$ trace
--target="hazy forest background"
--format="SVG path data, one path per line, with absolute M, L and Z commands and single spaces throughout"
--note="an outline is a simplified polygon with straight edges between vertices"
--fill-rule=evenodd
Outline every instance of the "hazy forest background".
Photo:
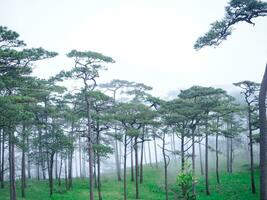
M 69 200 L 97 199 L 101 200 L 122 199 L 166 200 L 170 199 L 193 200 L 200 199 L 221 200 L 251 200 L 256 199 L 267 200 L 267 132 L 266 109 L 267 73 L 264 69 L 266 64 L 267 2 L 256 0 L 228 0 L 195 2 L 159 1 L 134 2 L 117 0 L 107 2 L 83 1 L 59 3 L 50 1 L 37 3 L 30 0 L 24 2 L 0 0 L 0 167 L 0 200 L 15 200 L 19 199 L 36 200 L 56 199 Z

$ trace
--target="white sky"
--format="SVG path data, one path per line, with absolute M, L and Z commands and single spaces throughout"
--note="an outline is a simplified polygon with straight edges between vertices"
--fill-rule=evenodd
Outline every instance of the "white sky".
M 72 62 L 64 55 L 73 49 L 97 51 L 115 59 L 116 63 L 110 66 L 108 71 L 100 73 L 102 83 L 115 78 L 144 83 L 153 87 L 153 95 L 164 96 L 181 88 L 187 88 L 193 85 L 214 86 L 219 86 L 230 89 L 230 85 L 234 82 L 245 80 L 260 82 L 267 60 L 267 17 L 255 20 L 256 26 L 245 24 L 238 25 L 232 36 L 218 48 L 206 48 L 198 52 L 193 49 L 194 41 L 209 29 L 209 24 L 223 17 L 226 0 L 0 0 L 0 24 L 18 32 L 23 40 L 31 47 L 41 47 L 61 53 L 58 57 L 38 64 L 35 69 L 35 74 L 43 78 L 53 75 L 63 69 L 68 69 L 72 67 Z

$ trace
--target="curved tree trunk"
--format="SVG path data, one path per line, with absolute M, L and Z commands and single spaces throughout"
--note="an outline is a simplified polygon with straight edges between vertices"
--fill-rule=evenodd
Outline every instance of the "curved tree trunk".
M 261 85 L 259 97 L 259 107 L 260 127 L 260 199 L 263 200 L 267 200 L 267 133 L 266 114 L 266 106 L 265 102 L 267 89 L 267 64 L 265 70 L 265 71 Z

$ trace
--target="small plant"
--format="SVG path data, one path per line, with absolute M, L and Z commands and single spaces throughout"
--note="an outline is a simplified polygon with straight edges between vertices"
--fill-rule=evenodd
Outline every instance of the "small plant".
M 181 170 L 178 174 L 176 178 L 176 181 L 172 189 L 175 195 L 175 199 L 188 200 L 196 200 L 196 195 L 192 194 L 192 191 L 193 185 L 196 181 L 195 177 L 194 177 L 189 165 L 186 165 L 184 170 Z

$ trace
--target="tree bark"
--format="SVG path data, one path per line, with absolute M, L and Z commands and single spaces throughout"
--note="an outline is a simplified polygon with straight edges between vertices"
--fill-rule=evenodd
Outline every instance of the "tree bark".
M 2 157 L 1 158 L 0 176 L 0 180 L 1 184 L 0 182 L 1 186 L 0 186 L 3 190 L 4 186 L 4 170 L 5 154 L 5 133 L 3 128 L 2 130 L 2 137 L 1 144 L 2 144 L 0 149 Z
M 267 200 L 267 133 L 266 114 L 266 106 L 265 99 L 266 101 L 267 83 L 267 64 L 266 66 L 264 74 L 261 84 L 261 86 L 259 96 L 259 108 L 260 128 L 260 199 L 263 200 Z
M 14 145 L 14 133 L 12 129 L 10 127 L 9 132 L 9 167 L 10 185 L 10 200 L 15 200 L 17 199 L 16 192 L 15 175 L 15 158 Z
M 134 182 L 134 168 L 133 165 L 134 167 L 133 158 L 133 146 L 132 137 L 131 140 L 131 181 Z
M 127 151 L 127 137 L 125 134 L 124 139 L 124 167 L 123 172 L 124 170 L 123 174 L 124 172 L 124 179 L 123 177 L 124 181 L 124 200 L 128 199 L 127 198 L 127 186 L 126 181 L 127 177 L 126 172 L 126 167 Z
M 208 166 L 208 134 L 206 130 L 205 137 L 205 182 L 206 194 L 209 195 L 210 195 L 209 186 L 209 181 Z
M 202 155 L 201 140 L 199 136 L 198 148 L 199 146 L 199 157 L 200 165 L 201 175 L 204 175 L 204 172 L 202 159 Z
M 168 200 L 168 170 L 167 172 L 168 168 L 168 165 L 165 152 L 165 132 L 163 138 L 162 143 L 163 141 L 162 150 L 164 162 L 164 178 L 165 194 L 165 199 Z
M 48 169 L 49 175 L 49 190 L 50 198 L 53 194 L 53 170 L 54 154 L 56 153 L 52 152 L 50 156 L 50 161 L 49 163 L 50 165 Z
M 31 167 L 30 152 L 30 147 L 29 138 L 28 134 L 26 139 L 27 143 L 27 171 L 28 179 L 31 179 Z
M 217 118 L 216 126 L 217 126 L 216 136 L 215 140 L 216 139 L 215 151 L 216 155 L 216 179 L 218 184 L 220 184 L 219 171 L 219 159 L 218 140 L 219 135 L 218 131 L 219 125 L 219 118 Z
M 254 164 L 253 147 L 253 143 L 252 128 L 251 117 L 251 113 L 250 104 L 248 107 L 248 118 L 249 134 L 249 139 L 250 155 L 250 172 L 251 178 L 250 176 L 251 180 L 251 190 L 254 195 L 256 192 L 255 182 L 254 173 Z
M 26 175 L 25 171 L 26 173 L 25 164 L 25 150 L 26 146 L 25 141 L 25 125 L 23 125 L 22 132 L 22 153 L 21 168 L 21 194 L 22 198 L 25 198 L 25 194 L 26 182 Z
M 156 140 L 154 136 L 153 140 L 154 138 L 154 148 L 155 156 L 156 168 L 158 168 L 158 162 L 157 157 L 157 153 Z
M 58 185 L 61 186 L 61 175 L 63 162 L 62 155 L 60 157 L 60 165 L 59 170 L 58 181 Z
M 134 143 L 135 157 L 135 177 L 136 189 L 135 187 L 136 191 L 136 197 L 134 198 L 139 199 L 139 183 L 138 179 L 139 173 L 138 174 L 139 169 L 138 162 L 138 145 L 137 141 L 138 137 L 136 135 Z
M 195 176 L 195 127 L 193 127 L 192 130 L 192 174 L 194 178 Z M 193 182 L 192 185 L 192 194 L 195 195 L 195 182 Z
M 149 159 L 149 165 L 152 166 L 151 157 L 151 152 L 150 145 L 150 141 L 148 141 L 148 145 Z

